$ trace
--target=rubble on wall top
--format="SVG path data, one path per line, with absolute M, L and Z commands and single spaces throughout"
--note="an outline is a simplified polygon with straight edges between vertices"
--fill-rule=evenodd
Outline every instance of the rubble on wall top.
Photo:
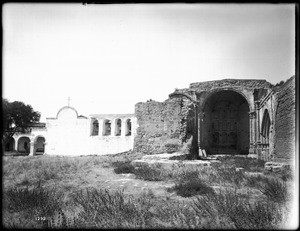
M 225 79 L 221 80 L 218 80 L 201 82 L 191 83 L 189 89 L 191 89 L 199 91 L 208 91 L 215 88 L 230 86 L 231 87 L 238 87 L 251 89 L 262 88 L 272 88 L 273 85 L 265 80 L 257 79 Z

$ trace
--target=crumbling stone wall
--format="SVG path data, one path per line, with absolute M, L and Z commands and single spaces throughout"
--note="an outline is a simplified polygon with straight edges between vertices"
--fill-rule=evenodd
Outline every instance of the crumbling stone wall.
M 198 91 L 208 91 L 212 90 L 216 88 L 220 88 L 229 86 L 232 87 L 238 87 L 250 89 L 256 89 L 263 88 L 267 89 L 272 87 L 272 84 L 271 84 L 265 80 L 248 79 L 222 79 L 224 80 L 209 81 L 203 82 L 191 83 L 189 88 L 193 90 L 194 89 Z
M 295 158 L 295 76 L 293 76 L 284 83 L 281 87 L 276 94 L 277 102 L 275 118 L 275 155 L 274 160 L 277 161 L 289 162 Z
M 179 146 L 183 144 L 188 138 L 188 132 L 190 130 L 190 120 L 189 116 L 193 107 L 192 103 L 188 100 L 183 98 L 170 98 L 163 102 L 151 101 L 143 103 L 137 103 L 135 106 L 135 114 L 137 118 L 138 127 L 134 143 L 134 150 L 140 152 L 147 153 L 145 154 L 163 153 L 168 151 L 167 144 L 173 144 Z

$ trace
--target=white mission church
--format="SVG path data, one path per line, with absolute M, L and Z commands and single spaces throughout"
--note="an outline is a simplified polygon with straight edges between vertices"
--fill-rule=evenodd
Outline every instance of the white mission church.
M 28 133 L 16 133 L 12 138 L 5 148 L 5 151 L 16 151 L 22 153 L 27 153 L 30 155 L 42 154 L 57 155 L 71 155 L 114 154 L 124 152 L 133 149 L 134 141 L 137 125 L 135 114 L 94 114 L 87 117 L 83 116 L 79 116 L 75 108 L 69 106 L 65 106 L 59 110 L 55 118 L 46 118 L 46 123 L 39 123 L 31 127 Z

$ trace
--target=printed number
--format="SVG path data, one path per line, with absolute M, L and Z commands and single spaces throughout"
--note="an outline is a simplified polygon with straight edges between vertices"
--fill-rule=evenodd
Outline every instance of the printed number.
M 36 220 L 41 221 L 45 221 L 46 219 L 46 217 L 36 217 Z

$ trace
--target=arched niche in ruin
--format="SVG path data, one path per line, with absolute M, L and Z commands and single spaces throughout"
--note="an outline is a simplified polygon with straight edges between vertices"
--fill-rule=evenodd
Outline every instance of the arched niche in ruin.
M 269 138 L 271 122 L 268 110 L 266 109 L 265 109 L 262 122 L 261 129 L 262 142 L 261 143 L 263 146 L 263 148 L 268 148 L 269 146 Z
M 250 137 L 249 114 L 249 103 L 243 95 L 233 90 L 221 90 L 214 92 L 207 97 L 204 102 L 201 109 L 200 123 L 201 147 L 207 150 L 211 154 L 248 154 L 250 146 Z

